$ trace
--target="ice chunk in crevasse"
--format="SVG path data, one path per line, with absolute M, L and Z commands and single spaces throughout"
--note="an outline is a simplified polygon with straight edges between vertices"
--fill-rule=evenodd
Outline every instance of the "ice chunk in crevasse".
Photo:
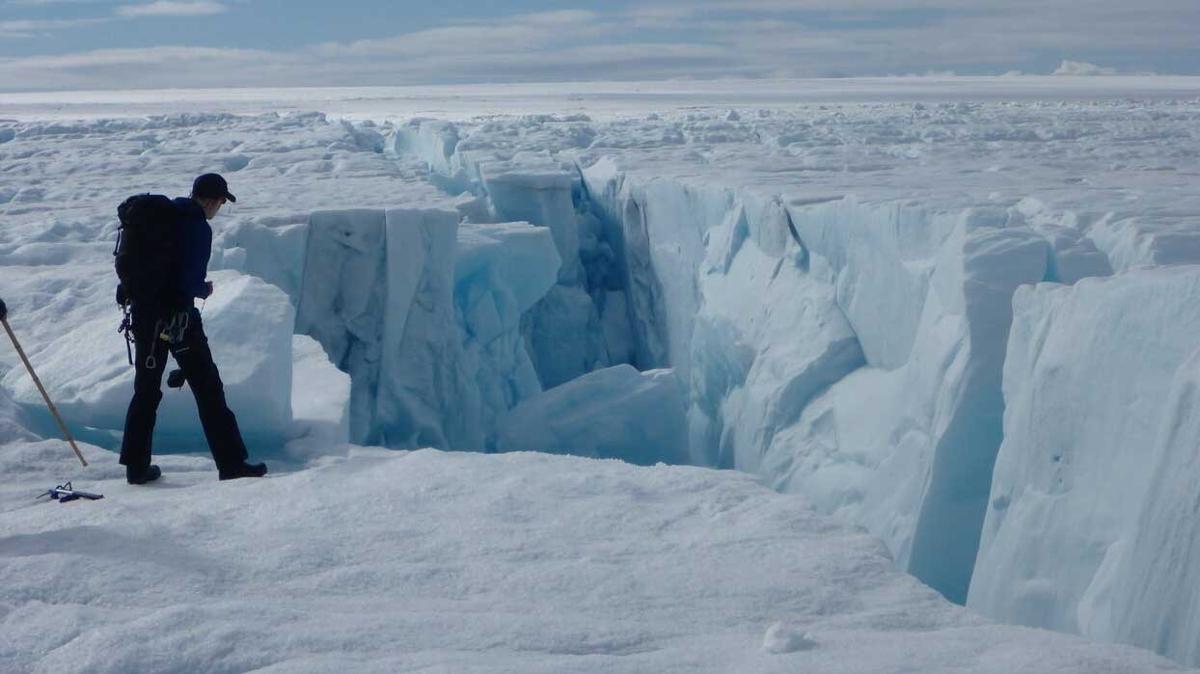
M 502 223 L 485 225 L 464 224 L 458 229 L 454 295 L 462 331 L 463 355 L 466 370 L 473 373 L 481 404 L 481 420 L 486 438 L 493 435 L 497 415 L 505 413 L 521 401 L 541 392 L 541 386 L 520 331 L 521 317 L 554 285 L 560 261 L 550 230 L 525 223 Z
M 500 451 L 535 450 L 600 458 L 614 458 L 637 464 L 682 463 L 687 460 L 687 436 L 684 411 L 685 402 L 673 370 L 667 369 L 639 372 L 630 365 L 620 365 L 590 373 L 522 403 L 500 421 L 497 446 Z

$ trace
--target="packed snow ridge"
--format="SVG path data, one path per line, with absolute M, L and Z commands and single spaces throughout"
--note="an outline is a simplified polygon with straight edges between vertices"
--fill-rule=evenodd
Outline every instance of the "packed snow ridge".
M 213 128 L 227 170 L 272 203 L 234 218 L 214 245 L 227 302 L 209 304 L 204 320 L 238 347 L 245 374 L 226 376 L 235 409 L 247 409 L 260 442 L 312 454 L 331 442 L 498 452 L 524 449 L 743 470 L 882 540 L 895 563 L 951 599 L 1003 620 L 1149 647 L 1187 664 L 1200 663 L 1191 635 L 1200 622 L 1195 525 L 1192 371 L 1200 341 L 1199 133 L 1198 101 L 814 105 L 797 111 L 747 110 L 683 112 L 598 122 L 577 114 L 350 125 L 317 117 L 171 118 L 90 125 L 13 124 L 12 153 L 41 140 L 107 134 L 151 154 L 180 127 Z M 24 228 L 6 242 L 4 263 L 33 273 L 4 273 L 6 286 L 39 299 L 16 305 L 36 318 L 67 314 L 70 330 L 44 333 L 44 377 L 68 414 L 102 440 L 129 385 L 119 349 L 76 359 L 79 344 L 112 321 L 97 309 L 106 292 L 42 267 L 66 263 L 66 245 L 96 233 L 87 219 L 44 215 L 53 186 L 9 193 L 4 207 Z M 13 369 L 3 379 L 34 428 L 44 427 L 30 385 Z M 808 640 L 781 627 L 766 635 L 767 650 Z M 91 251 L 73 257 L 104 274 L 107 261 Z M 188 419 L 165 414 L 164 427 L 182 436 Z

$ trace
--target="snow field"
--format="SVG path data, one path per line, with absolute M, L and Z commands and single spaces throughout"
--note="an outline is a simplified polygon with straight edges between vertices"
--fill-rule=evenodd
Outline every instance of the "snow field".
M 184 181 L 219 160 L 256 197 L 223 221 L 213 263 L 276 284 L 297 309 L 296 332 L 311 335 L 346 378 L 337 378 L 306 341 L 294 368 L 350 394 L 307 406 L 316 420 L 291 424 L 292 455 L 345 454 L 344 440 L 400 447 L 538 449 L 569 442 L 566 451 L 742 469 L 881 539 L 896 564 L 956 601 L 1006 619 L 1140 644 L 1194 662 L 1186 630 L 1196 610 L 1159 576 L 1189 583 L 1189 548 L 1156 523 L 1187 521 L 1186 462 L 1187 376 L 1183 364 L 1192 351 L 1188 292 L 1168 303 L 1171 269 L 1136 270 L 1197 262 L 1196 105 L 1191 100 L 810 105 L 802 109 L 689 110 L 594 121 L 581 114 L 410 121 L 389 125 L 332 123 L 319 116 L 203 116 L 79 124 L 19 123 L 0 154 L 29 183 L 0 206 L 15 226 L 0 236 L 0 279 L 20 291 L 14 309 L 32 317 L 35 342 L 62 340 L 44 318 L 94 319 L 106 296 L 82 269 L 108 275 L 99 216 L 142 170 L 137 161 L 98 175 L 76 174 L 89 191 L 43 177 L 74 159 L 84 166 L 118 146 Z M 1048 507 L 1037 506 L 1047 442 L 1069 447 L 1079 439 L 1060 435 L 1063 414 L 1079 425 L 1104 416 L 1093 460 L 1056 469 L 1070 487 Z M 672 402 L 634 403 L 618 382 L 670 377 L 682 387 L 684 442 L 644 438 L 639 418 L 675 419 Z M 1014 348 L 1038 354 L 1046 330 L 1058 332 L 1078 377 L 1058 381 L 1056 370 L 1023 370 Z M 804 623 L 764 619 L 753 640 L 768 651 L 805 650 Z M 1159 354 L 1151 367 L 1115 378 L 1150 392 L 1133 411 L 1104 367 L 1113 359 L 1137 363 L 1148 352 Z M 1071 320 L 1056 321 L 1057 302 L 1027 302 L 1044 288 L 1047 295 L 1088 298 Z M 1041 533 L 1058 529 L 1089 541 L 1070 551 Z M 1153 460 L 1128 471 L 1136 442 L 1155 447 Z M 1126 296 L 1124 288 L 1162 282 L 1162 289 Z M 1123 325 L 1105 341 L 1092 337 L 1109 326 L 1099 316 Z M 1135 303 L 1146 319 L 1122 323 Z M 311 396 L 291 392 L 296 410 Z
M 262 481 L 216 482 L 207 458 L 166 456 L 164 481 L 146 489 L 125 486 L 120 468 L 100 449 L 84 446 L 94 466 L 80 474 L 64 442 L 6 443 L 0 459 L 6 479 L 0 491 L 0 670 L 16 672 L 364 671 L 527 672 L 1014 672 L 1163 672 L 1180 670 L 1150 653 L 1036 630 L 994 625 L 955 606 L 893 567 L 876 540 L 815 514 L 800 497 L 768 491 L 748 475 L 684 467 L 635 467 L 624 463 L 524 453 L 497 455 L 356 449 Z M 107 495 L 101 502 L 32 504 L 29 496 L 65 474 Z
M 1196 96 L 1198 78 L 1183 76 L 1028 76 L 980 77 L 931 75 L 919 77 L 790 79 L 775 80 L 754 79 L 496 84 L 394 87 L 265 88 L 0 93 L 4 116 L 23 121 L 128 118 L 207 110 L 244 115 L 322 111 L 332 116 L 357 120 L 406 119 L 417 117 L 452 117 L 458 119 L 550 111 L 587 115 L 608 120 L 640 115 L 648 111 L 726 109 L 742 106 L 787 109 L 851 101 L 955 102 L 964 101 L 1088 101 L 1125 98 L 1190 99 Z

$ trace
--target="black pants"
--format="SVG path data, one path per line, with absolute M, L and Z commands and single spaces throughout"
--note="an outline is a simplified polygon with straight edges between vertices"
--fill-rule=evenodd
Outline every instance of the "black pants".
M 144 468 L 150 464 L 153 432 L 159 404 L 162 397 L 161 385 L 169 351 L 182 370 L 195 399 L 204 433 L 218 469 L 244 463 L 248 456 L 235 416 L 227 405 L 219 372 L 213 360 L 198 309 L 187 310 L 187 327 L 182 332 L 182 339 L 173 345 L 159 338 L 158 331 L 171 319 L 161 320 L 135 311 L 133 315 L 133 331 L 135 338 L 135 374 L 134 393 L 128 409 L 119 463 L 129 467 Z

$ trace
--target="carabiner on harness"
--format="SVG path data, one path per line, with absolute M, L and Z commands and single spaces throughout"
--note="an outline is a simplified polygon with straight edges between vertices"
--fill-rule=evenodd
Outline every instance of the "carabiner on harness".
M 128 361 L 130 365 L 134 365 L 133 352 L 133 346 L 135 339 L 132 333 L 132 322 L 130 308 L 128 303 L 122 305 L 123 313 L 123 318 L 116 332 L 123 334 L 126 342 Z
M 182 311 L 173 314 L 170 321 L 163 326 L 161 320 L 156 328 L 159 338 L 164 341 L 173 346 L 181 343 L 184 339 L 190 323 L 190 315 L 188 311 Z M 158 325 L 162 325 L 160 329 Z

